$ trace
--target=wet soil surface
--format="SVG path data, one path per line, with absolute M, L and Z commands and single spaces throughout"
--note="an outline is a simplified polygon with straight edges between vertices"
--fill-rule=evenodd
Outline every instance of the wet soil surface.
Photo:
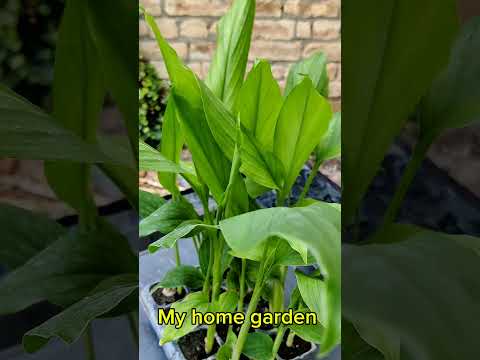
M 178 344 L 184 356 L 188 360 L 200 360 L 205 359 L 214 354 L 218 351 L 219 347 L 218 343 L 215 341 L 214 347 L 211 354 L 206 355 L 205 350 L 205 339 L 207 335 L 207 329 L 202 329 L 197 331 L 190 333 L 178 340 Z
M 294 341 L 293 346 L 289 347 L 286 344 L 286 339 L 282 344 L 279 350 L 278 355 L 283 359 L 288 360 L 293 359 L 306 353 L 311 350 L 312 346 L 311 342 L 307 342 L 297 336 L 296 336 Z

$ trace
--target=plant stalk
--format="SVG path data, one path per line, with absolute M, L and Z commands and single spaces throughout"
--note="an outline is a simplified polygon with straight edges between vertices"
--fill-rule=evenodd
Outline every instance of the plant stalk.
M 214 250 L 214 261 L 212 279 L 212 290 L 211 303 L 213 304 L 218 301 L 222 279 L 222 263 L 224 243 L 223 239 L 217 235 L 215 241 L 217 245 Z M 207 332 L 207 336 L 205 346 L 205 353 L 210 354 L 214 346 L 216 329 L 216 323 L 208 326 Z
M 181 259 L 179 246 L 178 241 L 175 243 L 175 247 L 176 265 L 177 267 L 181 265 Z M 182 294 L 183 290 L 182 287 L 178 287 L 177 290 L 177 292 L 179 295 Z
M 381 228 L 384 229 L 393 223 L 396 219 L 401 206 L 411 184 L 425 157 L 428 150 L 434 139 L 434 137 L 429 135 L 427 136 L 421 136 L 413 151 L 411 158 L 403 174 L 400 182 L 385 214 Z
M 245 316 L 245 320 L 241 328 L 237 341 L 233 350 L 232 360 L 239 360 L 247 338 L 251 325 L 251 318 L 252 314 L 256 311 L 261 295 L 263 288 L 265 280 L 267 276 L 265 269 L 265 258 L 263 258 L 260 268 L 262 270 L 257 279 L 256 282 L 251 300 L 248 307 L 247 312 Z
M 246 289 L 245 290 L 246 280 L 245 282 L 246 274 L 246 259 L 242 258 L 240 282 L 240 290 L 239 295 L 238 310 L 239 312 L 243 312 L 244 308 L 244 301 Z
M 84 339 L 86 360 L 94 360 L 96 359 L 94 343 L 93 339 L 92 326 L 93 325 L 89 324 L 84 335 Z
M 297 201 L 297 204 L 301 203 L 305 198 L 309 191 L 315 177 L 318 171 L 318 170 L 322 163 L 321 159 L 317 158 L 316 159 L 314 165 L 311 170 L 308 177 L 301 194 L 300 195 Z
M 283 340 L 285 332 L 286 332 L 286 328 L 284 325 L 280 325 L 277 331 L 277 335 L 276 335 L 272 350 L 272 355 L 271 360 L 275 360 L 277 356 L 279 350 Z

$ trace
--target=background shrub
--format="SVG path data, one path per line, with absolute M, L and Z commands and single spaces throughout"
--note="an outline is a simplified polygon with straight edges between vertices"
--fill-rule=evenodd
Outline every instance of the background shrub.
M 146 59 L 139 59 L 139 134 L 141 139 L 153 147 L 157 148 L 161 142 L 162 130 L 162 117 L 165 110 L 167 94 L 168 92 L 166 83 L 160 80 L 155 68 Z

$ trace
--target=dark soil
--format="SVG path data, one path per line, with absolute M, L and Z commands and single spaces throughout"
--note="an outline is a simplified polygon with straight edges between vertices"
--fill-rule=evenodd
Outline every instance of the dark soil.
M 178 294 L 176 290 L 173 296 L 166 296 L 163 292 L 164 288 L 159 288 L 154 293 L 153 291 L 152 296 L 157 305 L 162 306 L 168 305 L 174 303 L 179 300 L 183 299 L 186 295 L 186 290 L 182 291 L 182 294 Z M 154 284 L 152 287 L 155 286 Z
M 278 355 L 283 359 L 287 360 L 292 359 L 306 353 L 311 350 L 312 346 L 310 342 L 305 341 L 297 336 L 296 336 L 292 347 L 288 347 L 286 344 L 287 336 L 283 341 L 279 350 Z
M 205 350 L 205 339 L 207 335 L 207 329 L 202 329 L 191 333 L 185 336 L 178 340 L 178 344 L 184 356 L 188 360 L 200 360 L 205 359 L 214 354 L 218 351 L 219 347 L 218 343 L 215 341 L 214 347 L 211 354 L 206 355 Z

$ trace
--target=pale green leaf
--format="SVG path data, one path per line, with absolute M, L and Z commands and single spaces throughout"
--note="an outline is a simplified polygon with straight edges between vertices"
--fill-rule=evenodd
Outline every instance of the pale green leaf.
M 255 360 L 271 360 L 272 356 L 273 346 L 273 341 L 271 337 L 267 334 L 262 332 L 253 332 L 248 334 L 242 353 L 250 359 Z
M 207 311 L 209 304 L 209 298 L 202 292 L 194 292 L 196 293 L 191 293 L 185 297 L 182 301 L 174 303 L 171 308 L 173 309 L 178 313 L 187 313 L 186 317 L 182 327 L 176 329 L 175 325 L 166 325 L 164 329 L 163 335 L 160 341 L 160 345 L 163 345 L 169 342 L 177 340 L 191 332 L 198 326 L 193 324 L 192 323 L 192 319 L 191 312 L 194 307 L 197 312 L 201 312 L 203 313 Z
M 138 194 L 139 200 L 139 214 L 141 219 L 145 218 L 166 203 L 165 199 L 159 195 L 140 190 L 139 190 Z
M 317 89 L 318 93 L 327 98 L 329 94 L 329 80 L 326 65 L 327 67 L 327 59 L 324 53 L 318 52 L 305 59 L 300 61 L 292 66 L 288 74 L 284 92 L 286 96 L 300 83 L 307 77 L 311 79 L 313 86 Z
M 218 98 L 222 100 L 228 110 L 232 110 L 234 104 L 243 82 L 247 63 L 255 14 L 255 8 L 256 2 L 253 0 L 236 0 L 228 11 L 218 23 L 217 32 L 217 48 L 211 63 L 207 77 L 206 82 L 209 87 Z
M 204 277 L 200 271 L 196 267 L 185 265 L 180 265 L 167 272 L 163 278 L 156 286 L 163 288 L 171 288 L 186 287 L 190 289 L 198 289 L 202 287 L 204 281 Z M 154 289 L 149 290 L 153 293 Z
M 284 166 L 285 172 L 285 180 L 283 191 L 285 195 L 289 192 L 301 169 L 318 143 L 320 138 L 324 135 L 328 128 L 328 124 L 332 116 L 332 111 L 329 102 L 318 93 L 313 86 L 310 78 L 305 78 L 300 84 L 293 89 L 286 99 L 281 110 L 275 131 L 274 144 L 274 153 Z
M 323 162 L 327 160 L 339 157 L 341 153 L 341 113 L 337 111 L 332 117 L 329 123 L 328 129 L 322 138 L 319 145 L 316 146 L 315 152 L 317 159 Z
M 139 164 L 141 170 L 146 170 L 162 172 L 179 173 L 192 173 L 192 170 L 185 167 L 179 164 L 177 164 L 167 159 L 159 152 L 153 148 L 141 141 L 139 143 Z

